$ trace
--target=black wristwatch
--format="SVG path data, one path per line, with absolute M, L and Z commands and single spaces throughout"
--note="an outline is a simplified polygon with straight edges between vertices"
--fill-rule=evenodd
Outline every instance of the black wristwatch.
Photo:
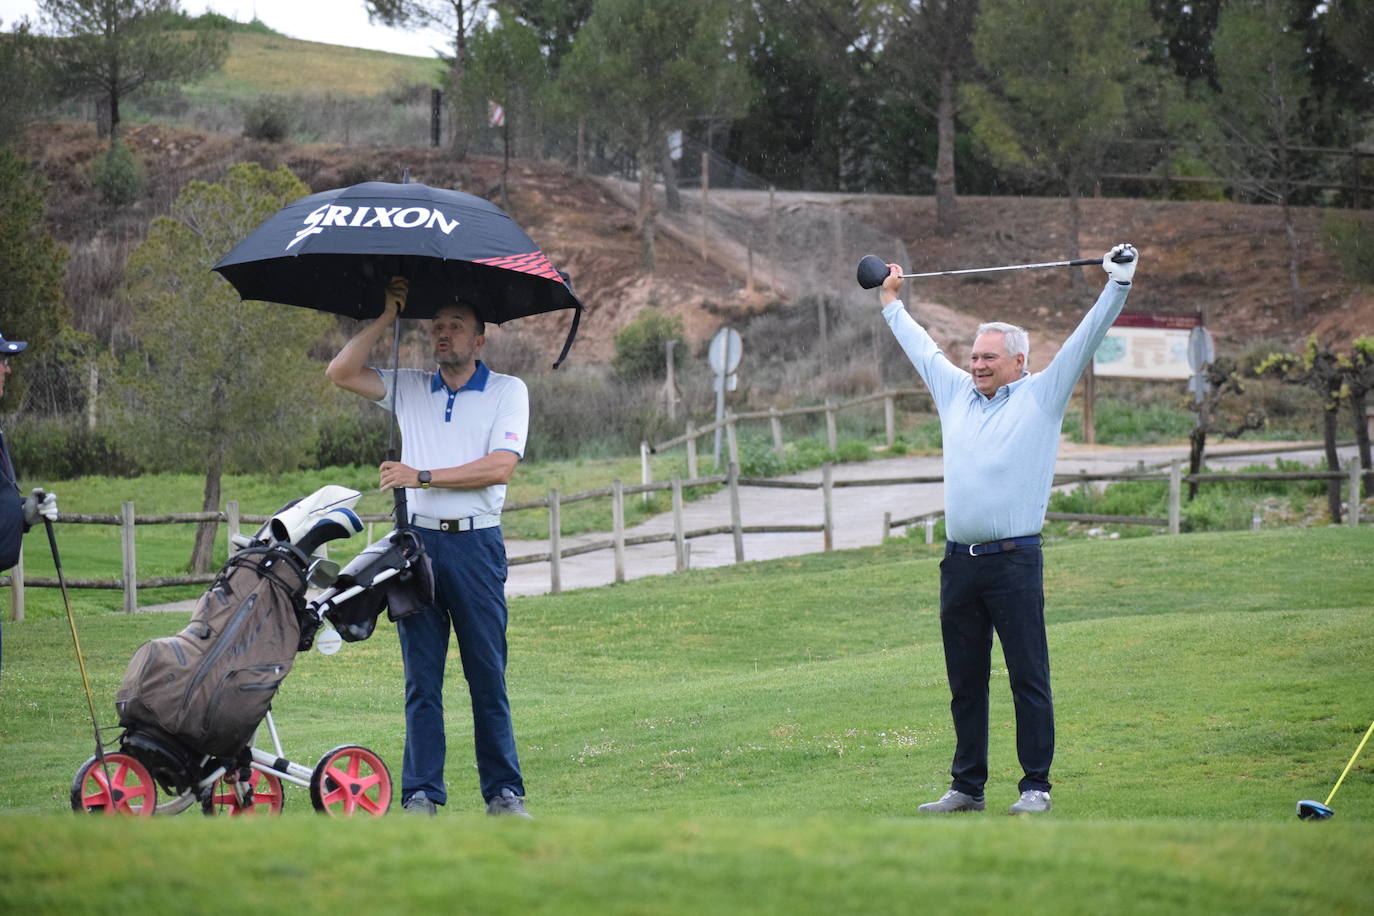
M 431 487 L 432 473 L 428 470 L 422 470 L 417 473 L 417 479 L 421 489 L 427 489 Z

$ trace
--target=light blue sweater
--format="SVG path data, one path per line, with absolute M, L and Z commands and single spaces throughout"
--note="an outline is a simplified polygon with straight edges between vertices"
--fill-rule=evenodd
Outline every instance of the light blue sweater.
M 927 332 L 909 315 L 899 299 L 885 307 L 882 313 L 897 339 L 929 389 L 941 419 L 944 460 L 946 530 L 949 540 L 970 544 L 1040 533 L 1053 479 L 1063 417 L 1076 382 L 1125 303 L 1130 286 L 1109 280 L 1098 300 L 1044 371 L 1029 373 L 986 398 L 978 392 L 968 371 L 951 363 Z

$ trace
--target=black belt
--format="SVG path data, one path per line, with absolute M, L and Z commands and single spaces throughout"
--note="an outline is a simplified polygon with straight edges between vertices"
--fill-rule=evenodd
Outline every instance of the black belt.
M 946 548 L 946 556 L 957 553 L 962 555 L 979 556 L 1014 551 L 1021 548 L 1034 546 L 1038 547 L 1041 543 L 1041 535 L 1032 535 L 1010 538 L 970 545 L 951 541 L 947 541 Z

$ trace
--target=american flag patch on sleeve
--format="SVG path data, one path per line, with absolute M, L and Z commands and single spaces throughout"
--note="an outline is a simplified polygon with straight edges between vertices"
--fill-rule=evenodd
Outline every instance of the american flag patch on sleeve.
M 510 431 L 506 431 L 504 434 L 504 439 L 507 440 L 519 441 L 520 437 L 516 432 Z

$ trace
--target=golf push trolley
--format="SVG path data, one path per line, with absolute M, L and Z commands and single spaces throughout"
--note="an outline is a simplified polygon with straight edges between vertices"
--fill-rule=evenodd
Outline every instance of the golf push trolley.
M 343 487 L 328 486 L 281 509 L 254 537 L 234 536 L 235 553 L 198 603 L 189 625 L 175 636 L 148 641 L 135 653 L 116 698 L 121 732 L 108 752 L 95 721 L 97 752 L 79 767 L 71 785 L 71 806 L 75 812 L 145 816 L 180 813 L 198 804 L 205 814 L 253 815 L 281 813 L 285 801 L 284 782 L 308 789 L 314 810 L 331 816 L 384 815 L 393 799 L 392 777 L 378 753 L 358 744 L 337 745 L 311 766 L 287 758 L 269 705 L 297 653 L 314 646 L 324 655 L 333 655 L 343 642 L 369 638 L 381 608 L 387 604 L 393 620 L 424 605 L 433 586 L 427 562 L 415 533 L 403 528 L 388 533 L 340 570 L 337 563 L 311 555 L 320 544 L 358 533 L 363 525 L 351 509 L 361 494 Z M 313 600 L 304 600 L 307 586 L 323 589 Z M 261 747 L 264 729 L 271 747 Z M 169 798 L 158 801 L 159 785 Z

